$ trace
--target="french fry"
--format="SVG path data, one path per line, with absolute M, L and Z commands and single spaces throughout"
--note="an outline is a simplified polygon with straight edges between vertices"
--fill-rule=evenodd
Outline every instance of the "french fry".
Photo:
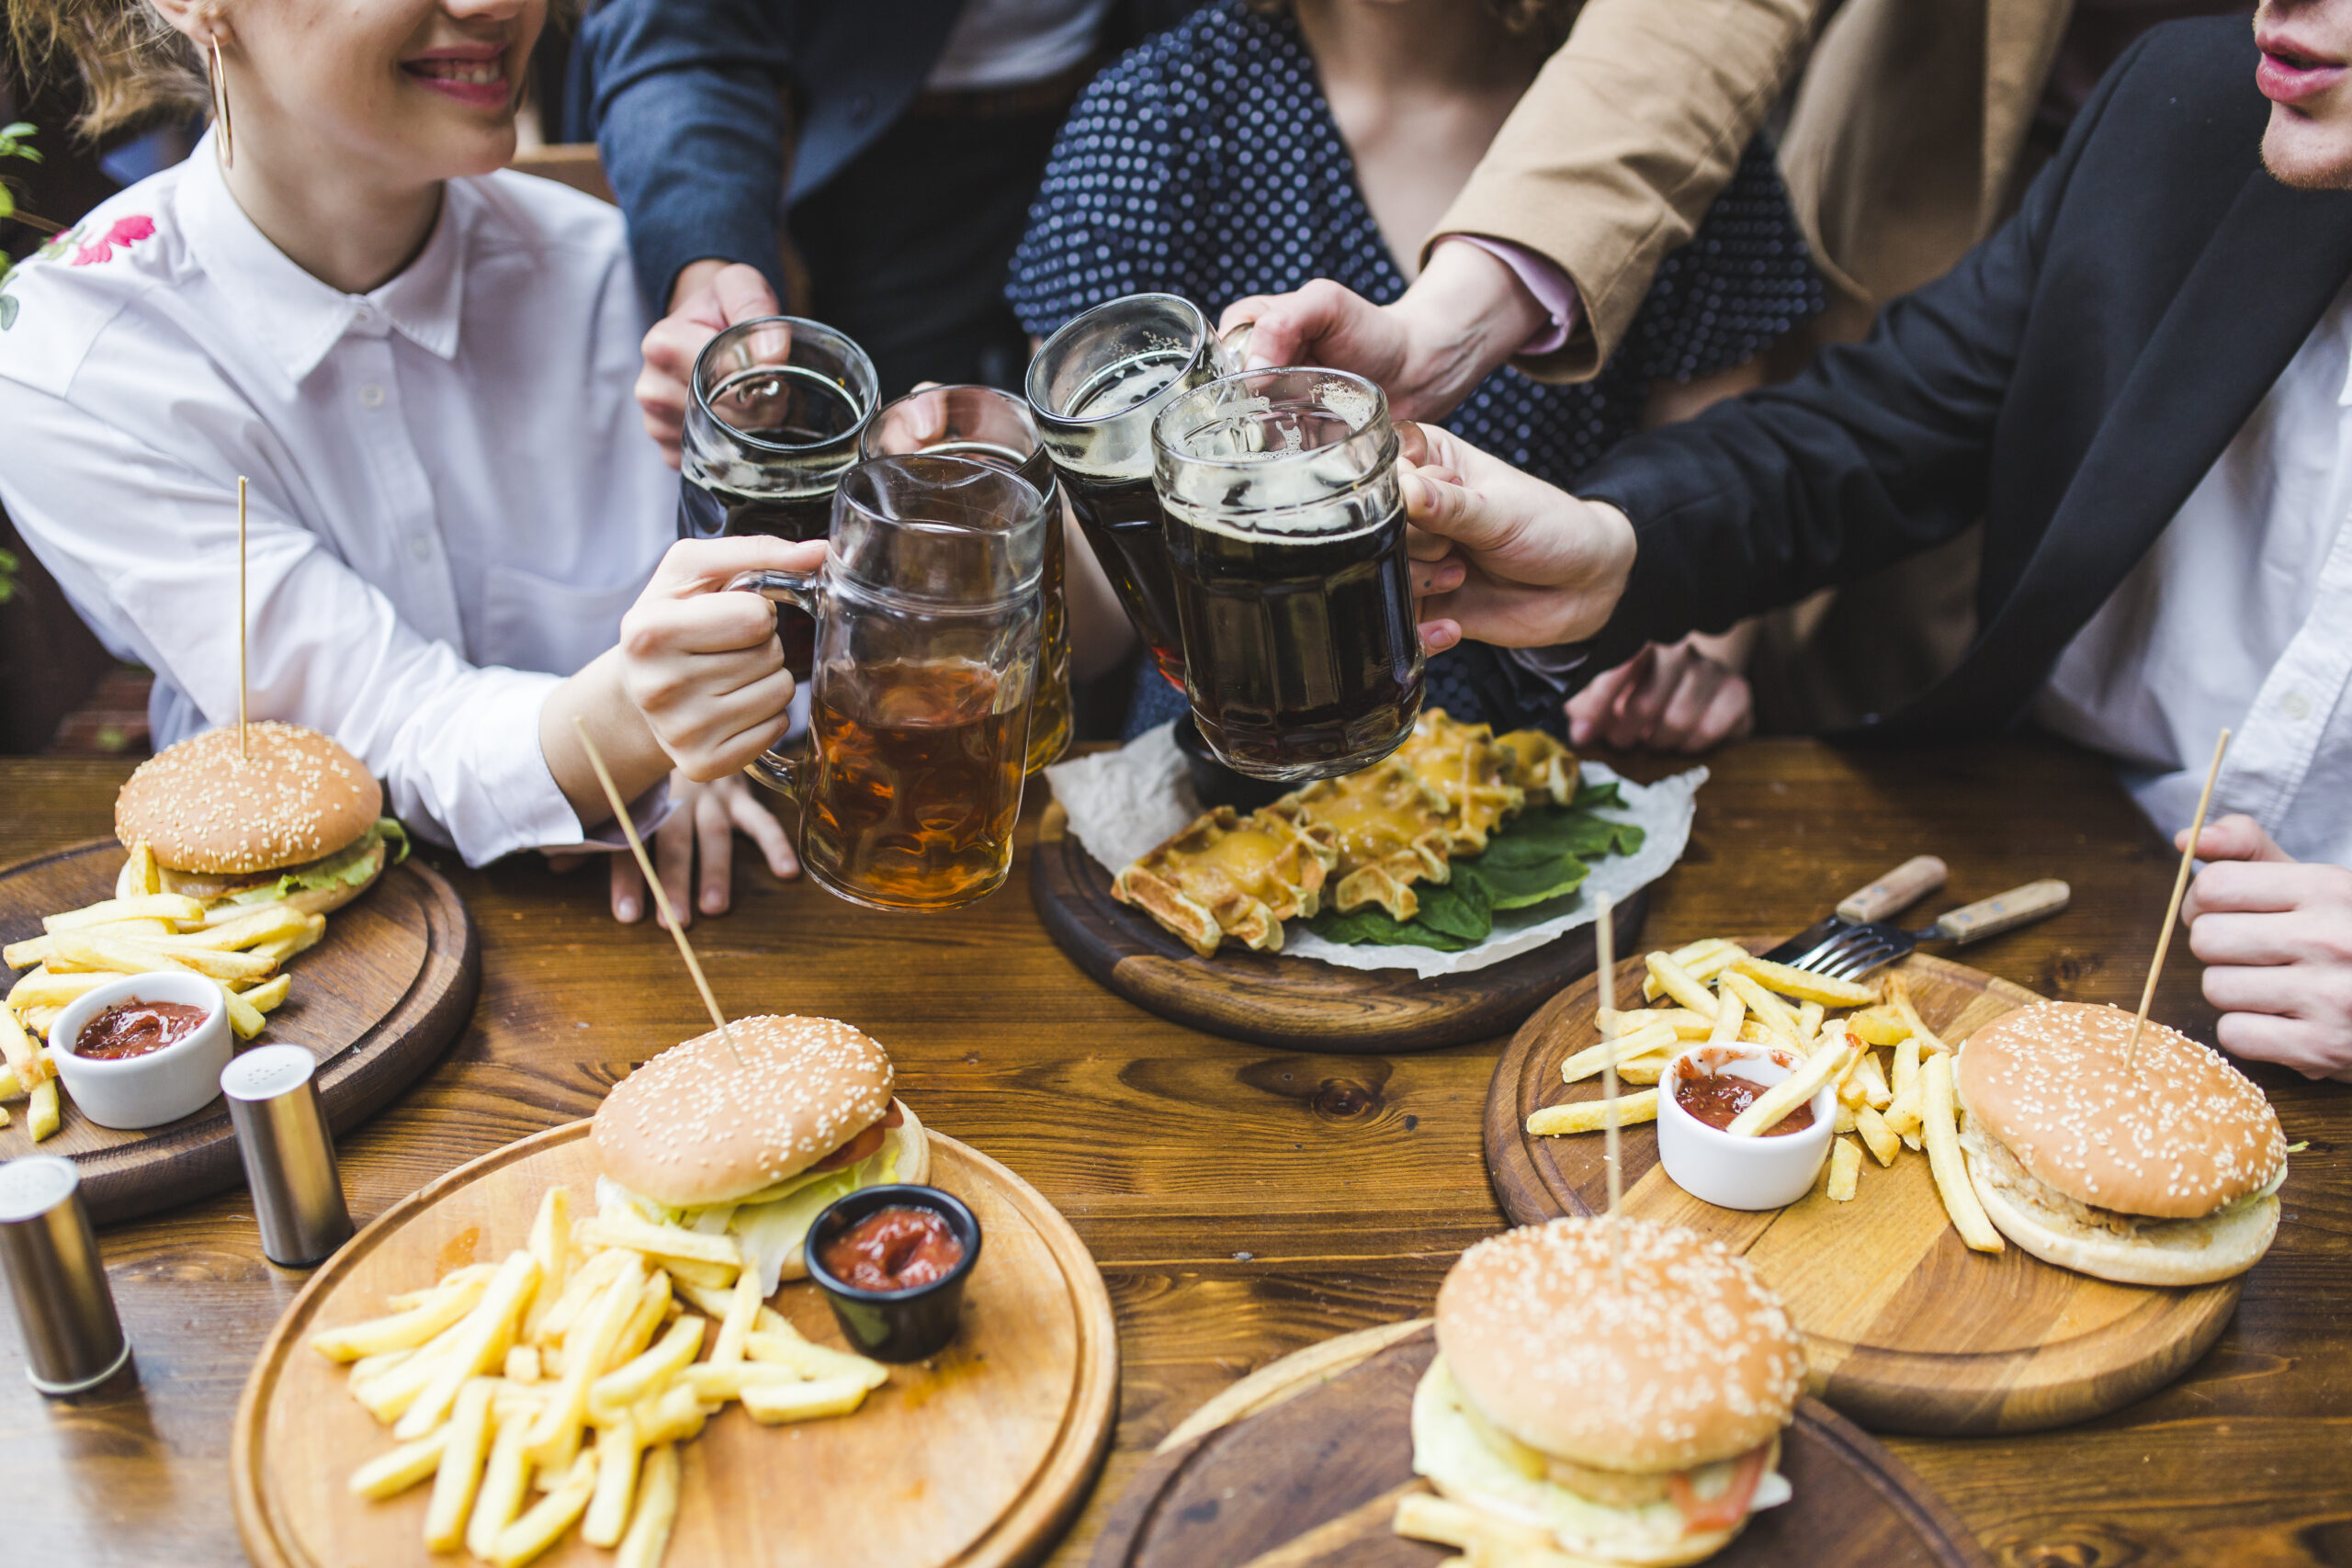
M 616 1276 L 639 1256 L 624 1248 L 595 1252 L 582 1260 L 577 1258 L 571 1277 L 555 1304 L 532 1336 L 545 1346 L 545 1340 L 565 1337 L 573 1322 Z
M 1800 1001 L 1814 1000 L 1827 1006 L 1860 1007 L 1878 1001 L 1878 989 L 1850 981 L 1839 980 L 1756 957 L 1743 956 L 1734 961 L 1731 966 L 1758 982 L 1768 989 Z
M 486 1470 L 480 1484 L 465 1530 L 465 1549 L 477 1559 L 490 1559 L 497 1537 L 518 1515 L 529 1488 L 529 1469 L 526 1452 L 531 1422 L 529 1411 L 507 1400 L 496 1400 L 493 1404 L 496 1432 Z
M 1669 956 L 1679 964 L 1689 967 L 1733 946 L 1727 939 L 1713 938 L 1698 941 L 1673 951 Z M 1644 989 L 1645 999 L 1655 1000 L 1663 994 L 1655 975 L 1645 975 Z
M 531 1384 L 540 1381 L 542 1374 L 541 1353 L 538 1348 L 526 1344 L 510 1346 L 506 1353 L 501 1373 L 507 1382 L 519 1384 Z
M 1718 1008 L 1709 1037 L 1710 1043 L 1720 1044 L 1735 1043 L 1740 1039 L 1740 1026 L 1745 1021 L 1747 1010 L 1745 1000 L 1737 991 L 1722 987 L 1717 993 Z
M 526 1245 L 541 1267 L 541 1282 L 524 1321 L 523 1338 L 535 1342 L 542 1336 L 548 1317 L 567 1289 L 573 1269 L 581 1259 L 572 1243 L 571 1191 L 558 1184 L 547 1190 L 535 1214 Z
M 1561 1074 L 1564 1081 L 1573 1083 L 1599 1074 L 1612 1055 L 1620 1064 L 1638 1056 L 1674 1047 L 1681 1038 L 1673 1025 L 1656 1023 L 1620 1036 L 1616 1041 L 1586 1048 L 1562 1062 Z
M 43 928 L 50 935 L 135 919 L 160 919 L 176 925 L 200 925 L 206 917 L 203 901 L 184 896 L 159 893 L 101 901 L 80 908 L 43 918 Z
M 1899 972 L 1890 972 L 1884 976 L 1883 989 L 1887 1004 L 1896 1009 L 1910 1026 L 1913 1033 L 1918 1040 L 1924 1052 L 1947 1053 L 1953 1049 L 1924 1023 L 1910 996 L 1907 982 Z
M 1917 1079 L 1921 1059 L 1922 1048 L 1916 1036 L 1906 1034 L 1905 1038 L 1895 1044 L 1893 1053 L 1892 1089 L 1897 1100 L 1912 1088 Z
M 1910 1147 L 1916 1150 L 1921 1148 L 1920 1134 L 1925 1122 L 1921 1112 L 1923 1087 L 1919 1074 L 1915 1070 L 1912 1081 L 1906 1088 L 1900 1089 L 1882 1115 L 1888 1127 Z
M 1911 1025 L 1897 1010 L 1884 1003 L 1852 1013 L 1849 1019 L 1849 1028 L 1868 1044 L 1874 1046 L 1893 1046 L 1912 1034 Z
M 350 1477 L 349 1490 L 356 1495 L 376 1501 L 393 1495 L 420 1483 L 437 1470 L 447 1438 L 446 1428 L 407 1442 L 360 1465 Z
M 1529 1116 L 1526 1131 L 1534 1135 L 1563 1135 L 1600 1130 L 1605 1124 L 1605 1100 L 1596 1100 L 1541 1108 Z M 1622 1127 L 1657 1120 L 1658 1090 L 1653 1089 L 1618 1097 L 1618 1118 Z
M 709 1357 L 711 1364 L 724 1366 L 741 1361 L 745 1337 L 752 1329 L 761 1303 L 761 1280 L 747 1269 L 739 1274 L 727 1311 L 719 1321 Z
M 10 1124 L 11 1119 L 10 1114 L 5 1107 L 0 1107 L 0 1128 L 4 1128 Z
M 142 840 L 134 844 L 118 878 L 118 898 L 123 898 L 163 893 L 163 880 L 160 865 L 149 844 Z
M 1863 1048 L 1851 1076 L 1860 1084 L 1864 1101 L 1873 1108 L 1882 1110 L 1892 1101 L 1893 1093 L 1875 1052 Z
M 463 1540 L 466 1521 L 482 1475 L 492 1430 L 492 1399 L 496 1386 L 493 1380 L 479 1377 L 466 1383 L 441 1434 L 445 1440 L 425 1518 L 424 1538 L 428 1551 L 453 1551 Z
M 289 958 L 316 945 L 324 936 L 327 921 L 323 915 L 313 914 L 307 917 L 302 930 L 280 938 L 254 945 L 249 951 L 281 964 Z
M 1858 1125 L 1856 1108 L 1840 1099 L 1836 1108 L 1833 1125 L 1833 1135 L 1840 1136 L 1856 1132 Z
M 436 1283 L 417 1290 L 396 1293 L 386 1298 L 385 1306 L 393 1313 L 405 1312 L 436 1299 L 445 1292 L 463 1289 L 478 1280 L 485 1283 L 497 1273 L 497 1264 L 478 1263 L 459 1267 L 444 1275 Z
M 1734 1136 L 1759 1136 L 1769 1131 L 1798 1105 L 1808 1101 L 1821 1087 L 1841 1074 L 1850 1061 L 1851 1046 L 1821 1049 L 1807 1058 L 1790 1077 L 1769 1089 L 1739 1113 L 1724 1130 Z
M 594 1379 L 590 1387 L 589 1408 L 593 1416 L 601 1409 L 619 1413 L 651 1393 L 657 1393 L 694 1359 L 701 1346 L 707 1319 L 686 1314 L 672 1324 L 660 1341 L 624 1364 Z
M 658 1395 L 644 1401 L 630 1414 L 637 1426 L 639 1441 L 649 1446 L 657 1443 L 687 1440 L 699 1433 L 708 1415 L 692 1389 L 680 1382 L 673 1382 Z
M 647 1276 L 642 1259 L 631 1254 L 626 1265 L 566 1337 L 562 1379 L 535 1423 L 529 1449 L 534 1463 L 556 1471 L 570 1462 L 587 1416 L 588 1390 L 594 1377 L 605 1370 L 605 1359 L 636 1313 Z
M 1856 1194 L 1861 1159 L 1861 1150 L 1850 1137 L 1838 1137 L 1835 1142 L 1829 1165 L 1826 1196 L 1833 1202 L 1851 1201 Z
M 405 1439 L 420 1437 L 442 1421 L 467 1380 L 501 1363 L 514 1325 L 538 1280 L 538 1265 L 526 1250 L 519 1249 L 508 1256 L 482 1295 L 457 1327 L 457 1336 L 435 1374 L 394 1426 L 394 1437 Z
M 1621 1084 L 1655 1085 L 1661 1080 L 1671 1058 L 1662 1053 L 1654 1053 L 1619 1065 L 1617 1071 Z
M 310 919 L 316 919 L 323 922 L 323 916 L 308 916 L 286 904 L 279 903 L 220 922 L 167 938 L 162 944 L 170 950 L 197 949 L 226 951 L 254 947 L 306 931 Z
M 596 1215 L 580 1228 L 581 1240 L 590 1245 L 629 1249 L 659 1258 L 676 1258 L 741 1269 L 742 1257 L 735 1243 L 728 1236 L 707 1235 L 668 1224 L 658 1224 L 618 1213 Z
M 637 1310 L 606 1356 L 598 1375 L 625 1364 L 645 1350 L 665 1320 L 673 1301 L 673 1285 L 670 1276 L 658 1269 L 653 1270 L 642 1290 Z
M 657 1258 L 661 1267 L 678 1284 L 691 1283 L 724 1292 L 729 1290 L 739 1270 L 733 1266 L 706 1263 L 670 1257 Z
M 1819 1032 L 1826 1015 L 1826 1009 L 1819 1001 L 1807 999 L 1802 1002 L 1797 1012 L 1797 1030 L 1799 1044 L 1808 1052 L 1816 1048 Z
M 1796 1016 L 1786 1005 L 1750 976 L 1735 969 L 1728 969 L 1717 977 L 1719 986 L 1727 987 L 1739 996 L 1748 1014 L 1761 1021 L 1773 1032 L 1794 1043 L 1799 1036 Z
M 8 1005 L 18 1011 L 36 1007 L 60 1007 L 88 991 L 119 977 L 110 973 L 56 974 L 43 964 L 18 979 L 9 992 Z
M 56 1134 L 62 1119 L 57 1084 L 44 1079 L 48 1065 L 40 1059 L 12 1008 L 0 1008 L 0 1052 L 19 1084 L 31 1084 L 27 1111 L 28 1131 L 36 1144 Z
M 1652 978 L 1657 981 L 1663 993 L 1685 1009 L 1699 1013 L 1712 1022 L 1718 1010 L 1716 999 L 1699 978 L 1675 961 L 1668 953 L 1654 952 L 1645 955 L 1645 962 Z
M 1901 1138 L 1892 1131 L 1877 1110 L 1866 1105 L 1854 1110 L 1855 1130 L 1882 1167 L 1892 1165 L 1902 1147 Z
M 716 1290 L 682 1283 L 677 1288 L 677 1293 L 687 1301 L 697 1310 L 715 1321 L 723 1320 L 732 1298 L 730 1290 Z M 772 1307 L 762 1306 L 756 1315 L 753 1325 L 754 1332 L 792 1332 L 789 1323 Z
M 189 948 L 167 950 L 160 945 L 71 930 L 53 936 L 54 952 L 46 964 L 53 971 L 109 971 L 127 975 L 175 969 L 203 974 L 219 980 L 266 979 L 276 968 L 271 960 L 253 953 Z
M 500 1530 L 492 1542 L 490 1559 L 496 1568 L 519 1568 L 548 1550 L 586 1510 L 596 1488 L 596 1466 L 594 1455 L 582 1452 L 575 1458 L 560 1483 L 512 1523 Z
M 616 1558 L 615 1568 L 659 1568 L 674 1522 L 678 1501 L 680 1468 L 674 1444 L 664 1443 L 647 1449 L 640 1469 L 636 1506 Z
M 874 1385 L 855 1377 L 843 1376 L 816 1380 L 755 1383 L 744 1386 L 740 1396 L 744 1412 L 762 1425 L 775 1425 L 850 1414 L 858 1408 Z
M 582 1522 L 582 1537 L 589 1545 L 608 1548 L 618 1545 L 625 1531 L 638 1480 L 640 1449 L 634 1421 L 626 1416 L 599 1433 L 594 1450 L 596 1472 L 594 1492 Z
M 2004 1239 L 1986 1216 L 1972 1185 L 1956 1130 L 1957 1114 L 1951 1055 L 1941 1054 L 1924 1061 L 1921 1071 L 1923 1134 L 1935 1182 L 1947 1212 L 1965 1245 L 1972 1249 L 1994 1254 L 2005 1249 Z
M 265 1015 L 249 1001 L 223 985 L 222 993 L 229 1021 L 233 1032 L 241 1039 L 255 1038 L 266 1026 Z
M 876 1388 L 888 1378 L 888 1368 L 855 1354 L 812 1343 L 788 1328 L 783 1331 L 756 1331 L 748 1337 L 744 1351 L 748 1359 L 761 1363 L 777 1363 L 792 1367 L 808 1380 L 844 1375 L 869 1376 Z
M 1396 1535 L 1455 1548 L 1467 1555 L 1449 1561 L 1478 1568 L 1596 1568 L 1592 1560 L 1561 1554 L 1550 1531 L 1423 1492 L 1409 1492 L 1400 1498 L 1391 1526 Z
M 420 1347 L 467 1314 L 487 1290 L 489 1280 L 477 1278 L 434 1295 L 411 1309 L 388 1316 L 324 1330 L 311 1337 L 311 1348 L 335 1361 L 353 1361 L 386 1351 Z
M 1617 1032 L 1621 1037 L 1657 1024 L 1667 1024 L 1674 1027 L 1679 1039 L 1704 1039 L 1712 1026 L 1710 1020 L 1685 1009 L 1677 1007 L 1664 1009 L 1596 1010 L 1595 1028 L 1606 1032 L 1613 1018 Z

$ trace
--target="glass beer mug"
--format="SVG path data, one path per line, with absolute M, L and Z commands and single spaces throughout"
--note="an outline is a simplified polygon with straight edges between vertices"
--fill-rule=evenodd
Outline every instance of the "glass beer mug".
M 1232 375 L 1170 401 L 1155 421 L 1156 487 L 1166 513 L 1165 538 L 1193 717 L 1210 750 L 1230 768 L 1254 778 L 1290 783 L 1351 773 L 1386 756 L 1409 734 L 1423 700 L 1423 671 L 1405 547 L 1406 520 L 1396 468 L 1398 446 L 1382 390 L 1356 375 L 1320 369 L 1276 369 Z
M 759 533 L 803 542 L 824 538 L 831 524 L 835 489 L 859 457 L 859 442 L 876 407 L 879 381 L 864 350 L 848 337 L 814 321 L 781 316 L 745 321 L 717 334 L 696 358 L 683 433 L 678 537 L 697 539 Z M 780 627 L 787 667 L 799 678 L 809 670 L 812 629 L 797 616 Z
M 1139 294 L 1107 302 L 1073 318 L 1046 341 L 1029 365 L 1025 392 L 1039 432 L 1065 483 L 1074 514 L 1159 671 L 1172 685 L 1183 686 L 1183 655 L 1168 563 L 1161 507 L 1153 484 L 1152 421 L 1170 400 L 1239 367 L 1199 308 L 1176 295 Z
M 1030 700 L 1038 656 L 1046 508 L 1040 491 L 1014 473 L 965 457 L 921 454 L 860 463 L 839 484 L 826 561 L 817 572 L 747 572 L 728 584 L 808 612 L 817 624 L 806 752 L 765 752 L 746 770 L 799 799 L 801 860 L 814 880 L 847 900 L 889 910 L 944 910 L 973 902 L 995 889 L 1008 874 L 1022 794 Z
M 957 384 L 922 389 L 883 406 L 867 427 L 859 446 L 863 459 L 920 452 L 965 457 L 1009 469 L 1034 485 L 1046 499 L 1048 519 L 1046 530 L 1040 661 L 1031 702 L 1025 773 L 1032 775 L 1061 758 L 1072 739 L 1069 648 L 1064 594 L 1065 553 L 1057 478 L 1024 401 L 1001 390 L 981 385 Z

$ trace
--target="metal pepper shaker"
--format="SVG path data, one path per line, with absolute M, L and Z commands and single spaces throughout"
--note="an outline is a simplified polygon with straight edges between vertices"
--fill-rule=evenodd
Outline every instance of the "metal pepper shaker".
M 106 1381 L 123 1366 L 130 1354 L 89 1218 L 79 1193 L 79 1172 L 71 1158 L 36 1154 L 0 1164 L 0 1271 L 5 1269 L 27 1356 L 27 1375 L 38 1392 L 53 1396 L 76 1393 Z
M 354 1234 L 329 1130 L 312 1082 L 317 1063 L 309 1049 L 292 1043 L 254 1047 L 233 1059 L 220 1080 L 229 1106 L 266 1257 L 282 1267 L 303 1268 L 322 1261 Z

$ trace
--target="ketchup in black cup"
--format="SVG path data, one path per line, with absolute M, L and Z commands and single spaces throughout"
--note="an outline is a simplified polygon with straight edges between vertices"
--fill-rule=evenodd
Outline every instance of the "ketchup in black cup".
M 925 1359 L 944 1347 L 957 1333 L 964 1286 L 980 1253 L 982 1235 L 978 1221 L 960 1200 L 936 1188 L 912 1184 L 892 1184 L 858 1190 L 824 1209 L 811 1225 L 803 1252 L 808 1274 L 825 1294 L 841 1328 L 854 1349 L 882 1361 L 902 1363 Z M 871 1289 L 851 1280 L 909 1279 L 904 1289 Z

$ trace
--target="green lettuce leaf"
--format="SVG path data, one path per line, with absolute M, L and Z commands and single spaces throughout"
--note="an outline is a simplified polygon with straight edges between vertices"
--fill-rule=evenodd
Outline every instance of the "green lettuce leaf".
M 400 863 L 410 853 L 411 842 L 403 826 L 393 818 L 379 818 L 366 833 L 344 850 L 280 876 L 277 881 L 230 896 L 221 902 L 237 906 L 260 905 L 282 900 L 300 891 L 366 883 L 371 874 L 367 863 L 370 852 L 379 842 L 387 845 L 385 867 Z

